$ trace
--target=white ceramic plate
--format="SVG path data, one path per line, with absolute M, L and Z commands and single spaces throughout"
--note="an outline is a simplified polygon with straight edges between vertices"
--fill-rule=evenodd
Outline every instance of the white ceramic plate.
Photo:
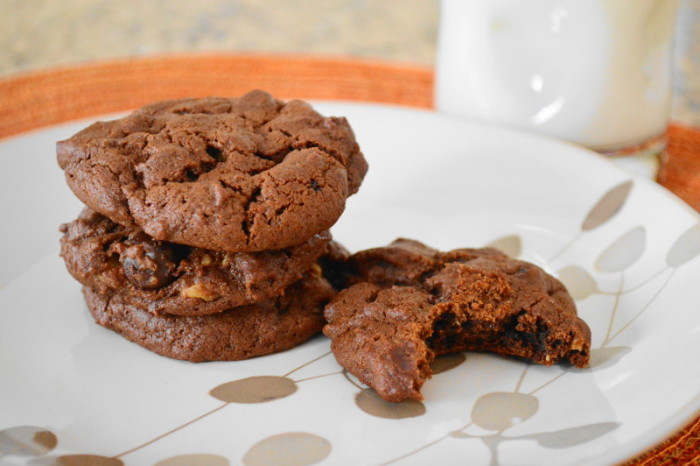
M 327 102 L 318 106 L 325 114 L 348 115 L 371 167 L 360 193 L 352 198 L 333 235 L 352 250 L 386 244 L 398 236 L 416 238 L 441 249 L 495 244 L 560 276 L 576 297 L 580 313 L 593 330 L 593 364 L 590 370 L 538 366 L 490 355 L 470 353 L 441 361 L 444 369 L 424 386 L 425 402 L 391 405 L 379 401 L 351 377 L 346 378 L 328 352 L 329 343 L 322 336 L 285 353 L 239 362 L 192 364 L 159 357 L 92 323 L 76 284 L 57 256 L 58 225 L 75 217 L 81 206 L 67 189 L 54 158 L 54 141 L 71 135 L 83 125 L 70 124 L 29 134 L 0 144 L 1 253 L 0 290 L 0 464 L 47 463 L 62 456 L 62 464 L 98 464 L 96 455 L 129 464 L 313 464 L 483 464 L 602 464 L 624 460 L 654 445 L 690 420 L 700 408 L 700 313 L 696 312 L 700 296 L 700 224 L 691 209 L 651 181 L 631 176 L 596 155 L 570 145 L 422 111 Z M 210 394 L 212 389 L 226 383 L 239 398 L 221 401 Z

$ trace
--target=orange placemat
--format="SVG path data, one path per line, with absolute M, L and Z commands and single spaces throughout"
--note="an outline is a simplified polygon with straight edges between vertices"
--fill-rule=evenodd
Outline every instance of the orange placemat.
M 115 61 L 54 69 L 11 77 L 0 80 L 0 139 L 57 123 L 135 108 L 156 100 L 189 96 L 238 95 L 254 88 L 265 89 L 280 97 L 366 101 L 428 108 L 432 107 L 433 72 L 429 68 L 363 60 L 301 56 L 240 55 L 218 54 L 214 55 L 186 55 Z M 669 130 L 670 143 L 667 157 L 663 160 L 659 181 L 695 207 L 700 210 L 700 131 L 672 124 Z M 684 429 L 653 449 L 630 461 L 626 465 L 661 465 L 700 464 L 700 416 Z
M 661 159 L 661 164 L 658 176 L 658 182 L 672 191 L 692 206 L 695 210 L 700 211 L 700 130 L 680 125 L 672 125 L 668 130 L 669 142 L 668 149 Z

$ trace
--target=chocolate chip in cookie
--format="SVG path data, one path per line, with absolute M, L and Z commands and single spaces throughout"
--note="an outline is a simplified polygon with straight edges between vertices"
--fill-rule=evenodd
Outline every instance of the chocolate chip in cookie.
M 244 253 L 233 253 L 194 248 L 152 239 L 139 230 L 122 226 L 87 208 L 78 218 L 65 226 L 61 244 L 61 254 L 70 273 L 81 283 L 99 293 L 108 294 L 118 292 L 125 303 L 158 314 L 189 315 L 206 315 L 224 311 L 231 308 L 266 300 L 282 293 L 287 286 L 301 278 L 328 249 L 330 240 L 329 232 L 317 233 L 300 245 L 279 250 Z

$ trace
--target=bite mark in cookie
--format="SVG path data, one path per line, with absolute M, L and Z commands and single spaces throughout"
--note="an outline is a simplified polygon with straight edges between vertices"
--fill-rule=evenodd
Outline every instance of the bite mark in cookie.
M 384 400 L 396 402 L 408 399 L 421 400 L 420 388 L 431 375 L 430 364 L 438 355 L 462 351 L 487 351 L 509 356 L 522 357 L 544 365 L 567 362 L 577 367 L 587 367 L 590 353 L 590 328 L 577 316 L 574 302 L 560 282 L 533 264 L 513 259 L 494 249 L 459 249 L 443 253 L 412 240 L 397 240 L 389 246 L 360 252 L 349 258 L 355 273 L 355 284 L 340 293 L 327 307 L 325 313 L 328 323 L 323 332 L 332 339 L 332 349 L 339 363 L 376 391 Z

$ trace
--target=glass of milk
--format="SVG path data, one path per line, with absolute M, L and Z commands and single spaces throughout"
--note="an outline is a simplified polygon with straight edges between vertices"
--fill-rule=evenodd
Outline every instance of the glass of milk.
M 679 0 L 442 0 L 436 75 L 436 105 L 438 110 L 468 116 L 535 131 L 583 145 L 605 154 L 620 155 L 661 152 L 665 146 L 664 136 L 670 113 L 671 90 L 672 41 L 675 18 Z

